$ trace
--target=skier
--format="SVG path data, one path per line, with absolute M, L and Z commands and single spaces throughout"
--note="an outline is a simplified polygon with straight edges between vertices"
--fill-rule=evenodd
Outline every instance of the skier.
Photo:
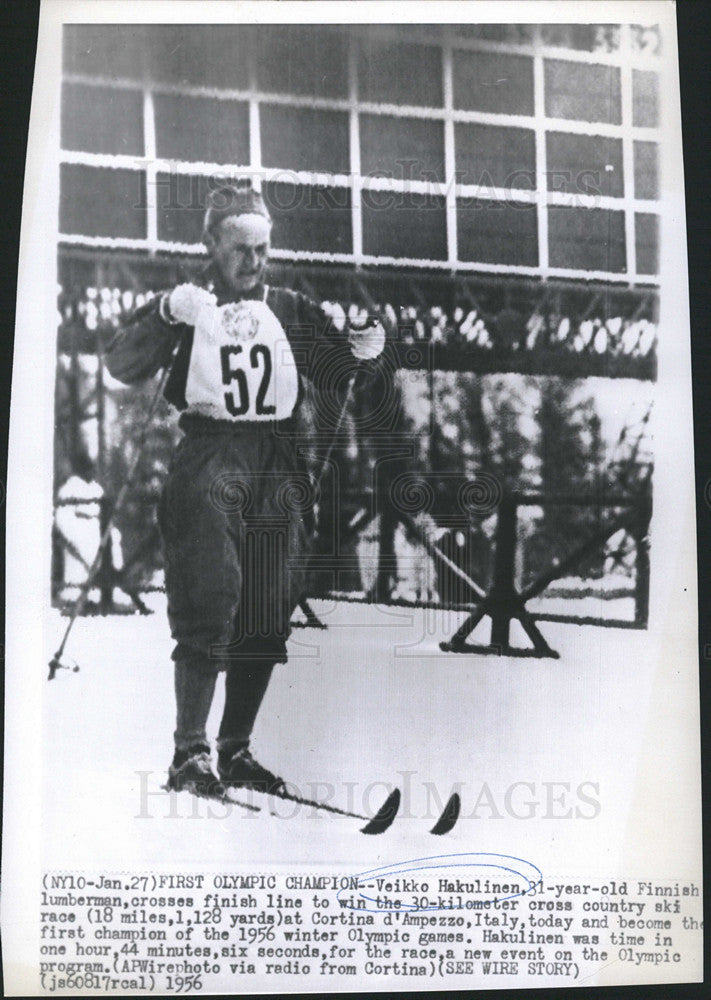
M 333 410 L 337 389 L 356 365 L 372 369 L 386 341 L 382 325 L 370 322 L 361 330 L 348 325 L 339 334 L 320 307 L 300 293 L 264 284 L 272 223 L 261 194 L 250 185 L 220 187 L 208 197 L 203 238 L 210 260 L 200 284 L 183 283 L 143 305 L 116 335 L 105 358 L 111 375 L 128 385 L 153 376 L 160 368 L 172 363 L 164 397 L 181 412 L 179 424 L 184 435 L 177 447 L 162 495 L 159 516 L 164 552 L 168 615 L 175 646 L 173 652 L 177 714 L 174 757 L 169 769 L 169 787 L 204 794 L 227 784 L 280 792 L 284 781 L 254 759 L 249 746 L 252 730 L 275 663 L 285 663 L 290 617 L 302 593 L 308 538 L 302 503 L 306 471 L 296 443 L 297 420 L 307 378 Z M 217 742 L 217 777 L 213 769 L 206 727 L 218 673 L 225 670 L 226 699 Z

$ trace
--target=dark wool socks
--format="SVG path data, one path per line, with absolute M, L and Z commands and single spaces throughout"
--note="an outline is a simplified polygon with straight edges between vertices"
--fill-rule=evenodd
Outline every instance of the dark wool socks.
M 206 726 L 215 690 L 216 680 L 216 673 L 202 673 L 184 662 L 178 661 L 175 665 L 175 691 L 177 710 L 177 722 L 174 736 L 176 749 L 185 750 L 200 744 L 209 746 L 206 731 Z
M 225 707 L 219 731 L 218 747 L 223 750 L 228 743 L 231 748 L 237 749 L 248 744 L 256 718 L 274 667 L 274 663 L 244 660 L 234 662 L 228 667 L 226 675 L 226 686 Z

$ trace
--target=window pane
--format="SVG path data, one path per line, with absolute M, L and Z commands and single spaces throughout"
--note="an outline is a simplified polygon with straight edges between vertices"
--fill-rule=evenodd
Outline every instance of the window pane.
M 143 97 L 140 91 L 64 83 L 62 87 L 61 128 L 61 144 L 63 149 L 102 153 L 142 155 L 144 151 L 143 134 Z
M 488 263 L 533 266 L 538 265 L 537 221 L 535 204 L 476 199 L 457 200 L 458 256 L 460 260 Z
M 586 209 L 564 206 L 550 206 L 548 211 L 549 229 L 549 258 L 551 266 L 555 267 L 614 272 L 624 272 L 626 265 L 624 215 L 623 211 L 613 211 L 601 209 Z
M 63 29 L 63 60 L 65 73 L 119 77 L 140 80 L 144 78 L 145 64 L 145 40 L 146 28 L 142 25 L 107 25 L 65 25 Z
M 447 257 L 445 200 L 440 197 L 410 194 L 400 192 L 362 191 L 363 247 L 364 254 L 428 260 L 443 260 Z
M 279 25 L 259 28 L 257 50 L 257 71 L 259 88 L 267 92 L 284 93 L 330 97 L 346 97 L 348 93 L 347 70 L 348 64 L 347 41 L 343 33 L 337 30 L 305 25 Z
M 203 225 L 207 196 L 210 190 L 211 178 L 192 175 L 184 175 L 159 173 L 157 177 L 156 196 L 158 211 L 158 238 L 164 241 L 197 244 L 202 242 Z M 213 180 L 212 188 L 216 187 Z
M 648 142 L 634 141 L 634 173 L 635 197 L 641 199 L 655 199 L 659 197 L 658 180 L 658 147 L 656 143 Z
M 458 37 L 478 39 L 513 44 L 530 44 L 533 40 L 533 26 L 529 24 L 470 24 L 466 25 L 456 25 L 456 33 Z
M 500 53 L 470 52 L 460 50 L 453 53 L 453 83 L 454 105 L 455 109 L 524 115 L 532 115 L 534 110 L 533 95 L 533 62 L 531 58 Z
M 638 274 L 658 274 L 659 268 L 659 218 L 656 214 L 646 213 L 635 213 L 635 233 L 637 270 Z
M 634 52 L 641 52 L 647 55 L 661 55 L 661 35 L 659 25 L 633 25 L 630 26 L 631 40 L 631 47 Z
M 273 221 L 272 243 L 275 248 L 350 253 L 352 249 L 350 206 L 350 192 L 346 189 L 328 189 L 281 183 L 263 184 L 263 196 Z M 204 211 L 207 195 L 214 184 L 209 177 L 158 174 L 158 235 L 161 240 L 197 244 L 202 241 Z
M 144 27 L 148 56 L 148 76 L 156 81 L 187 85 L 241 90 L 248 88 L 248 53 L 254 42 L 254 30 L 251 26 L 229 25 L 148 25 Z
M 542 24 L 541 29 L 542 42 L 545 46 L 556 47 L 564 47 L 584 51 L 612 52 L 619 49 L 620 39 L 620 25 L 588 24 Z
M 443 106 L 443 88 L 440 50 L 431 46 L 361 39 L 359 43 L 358 72 L 359 99 L 363 101 L 438 107 Z
M 389 116 L 362 114 L 360 120 L 361 174 L 366 175 L 380 175 L 400 179 L 429 180 L 444 181 L 444 123 L 413 118 L 397 118 Z
M 248 104 L 240 102 L 166 94 L 156 94 L 154 98 L 157 156 L 168 159 L 244 165 L 249 164 L 249 123 Z
M 646 71 L 633 69 L 632 73 L 633 93 L 633 125 L 640 127 L 658 127 L 659 121 L 658 74 L 652 71 Z
M 545 110 L 548 117 L 621 124 L 620 71 L 618 67 L 553 60 L 544 60 L 545 84 Z
M 60 180 L 59 230 L 63 233 L 93 236 L 120 237 L 141 239 L 146 237 L 146 181 L 145 172 L 119 169 L 96 168 L 82 165 L 61 164 Z
M 553 132 L 546 134 L 548 190 L 570 193 L 596 194 L 621 198 L 624 193 L 622 158 L 622 140 L 613 138 Z
M 317 252 L 352 253 L 351 199 L 349 188 L 327 188 L 275 182 L 263 185 L 263 196 L 273 221 L 272 244 L 275 248 Z
M 275 167 L 300 171 L 315 171 L 346 174 L 350 172 L 349 145 L 349 122 L 347 113 L 270 105 L 262 105 L 260 109 L 262 160 L 264 167 Z
M 458 182 L 464 184 L 533 190 L 535 186 L 535 134 L 532 130 L 464 123 L 456 123 L 455 128 L 455 160 Z

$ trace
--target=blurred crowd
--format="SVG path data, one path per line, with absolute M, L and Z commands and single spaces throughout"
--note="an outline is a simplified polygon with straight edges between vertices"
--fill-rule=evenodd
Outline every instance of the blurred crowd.
M 372 305 L 368 311 L 360 304 L 325 301 L 321 304 L 336 328 L 342 329 L 347 321 L 361 321 L 369 313 L 376 312 L 389 332 L 403 343 L 434 343 L 459 351 L 481 350 L 505 353 L 551 351 L 558 353 L 604 355 L 610 357 L 624 356 L 642 358 L 655 354 L 658 326 L 647 318 L 628 319 L 621 316 L 587 316 L 583 318 L 551 312 L 535 311 L 527 315 L 512 308 L 505 307 L 495 315 L 486 315 L 477 309 L 456 306 L 449 315 L 439 306 L 404 306 L 397 308 L 388 303 Z M 59 287 L 58 323 L 61 331 L 73 329 L 77 332 L 109 331 L 120 326 L 133 311 L 155 296 L 153 291 L 136 292 L 115 287 L 88 287 L 68 292 Z

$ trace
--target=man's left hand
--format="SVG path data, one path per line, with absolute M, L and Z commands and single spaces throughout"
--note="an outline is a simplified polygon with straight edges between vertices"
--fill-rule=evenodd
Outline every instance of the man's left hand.
M 381 323 L 376 319 L 370 318 L 365 326 L 349 326 L 348 337 L 354 357 L 360 360 L 374 360 L 381 354 L 385 343 L 385 331 Z

